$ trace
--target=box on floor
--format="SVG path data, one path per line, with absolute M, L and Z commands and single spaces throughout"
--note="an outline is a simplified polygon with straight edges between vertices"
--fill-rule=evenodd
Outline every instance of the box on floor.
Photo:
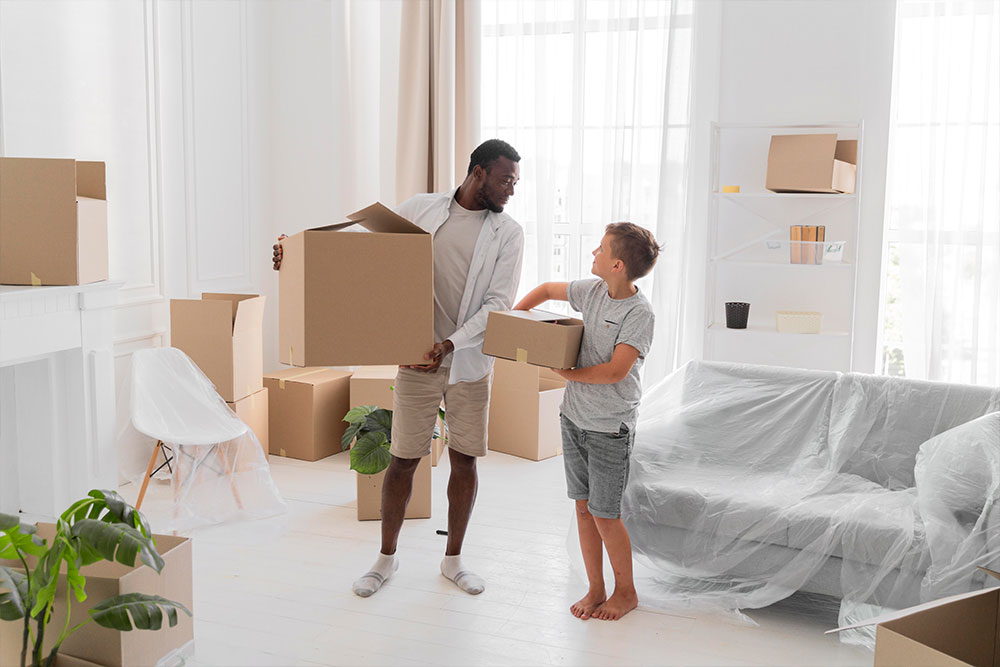
M 68 159 L 0 158 L 0 284 L 21 285 L 80 285 L 108 279 L 108 245 L 105 164 L 101 162 L 80 162 Z
M 154 535 L 157 548 L 165 563 L 160 575 L 137 560 L 138 566 L 131 567 L 115 562 L 102 561 L 82 568 L 81 572 L 86 578 L 87 599 L 81 603 L 74 601 L 71 608 L 71 626 L 89 619 L 88 610 L 111 597 L 131 593 L 157 595 L 182 604 L 194 613 L 192 581 L 192 546 L 190 538 L 165 535 Z M 136 630 L 124 632 L 88 623 L 68 637 L 61 646 L 59 665 L 80 666 L 80 659 L 109 667 L 127 667 L 139 665 L 152 665 L 172 651 L 193 640 L 193 618 L 179 611 L 177 625 L 170 628 L 165 618 L 161 630 Z M 0 665 L 19 665 L 23 626 L 21 622 L 0 621 Z M 65 616 L 66 575 L 61 573 L 51 621 L 47 631 L 45 652 L 50 651 Z M 54 524 L 38 523 L 38 534 L 50 543 L 55 533 Z
M 836 134 L 804 134 L 800 135 L 776 135 L 771 137 L 766 174 L 766 189 L 776 192 L 849 193 L 855 193 L 857 165 L 857 140 L 838 140 Z
M 259 391 L 262 387 L 263 350 L 262 345 L 262 323 L 266 297 L 252 294 L 231 294 L 203 293 L 201 299 L 171 299 L 170 307 L 171 346 L 184 351 L 205 374 L 225 401 L 235 402 Z
M 875 667 L 886 667 L 898 665 L 920 665 L 1000 667 L 1000 587 L 955 595 L 888 614 L 857 624 L 840 628 L 830 633 L 867 626 L 876 625 Z M 1000 579 L 1000 573 L 983 568 L 978 568 L 994 578 Z
M 489 356 L 551 368 L 564 369 L 573 368 L 577 363 L 583 332 L 583 322 L 575 318 L 533 309 L 529 311 L 495 311 L 489 313 L 482 351 Z
M 265 375 L 263 381 L 269 393 L 269 450 L 271 454 L 309 461 L 319 460 L 342 451 L 341 439 L 348 425 L 342 420 L 349 410 L 351 372 L 325 368 L 292 368 Z
M 347 216 L 348 222 L 303 231 L 282 240 L 283 257 L 279 277 L 279 361 L 294 366 L 341 366 L 387 364 L 423 364 L 425 355 L 433 346 L 433 271 L 432 238 L 429 233 L 378 203 Z
M 397 369 L 390 366 L 373 366 L 355 370 L 350 383 L 350 406 L 371 405 L 391 410 L 393 409 L 393 386 Z M 431 514 L 431 470 L 435 447 L 437 447 L 437 456 L 440 457 L 441 440 L 433 440 L 432 445 L 432 456 L 423 457 L 415 472 L 410 500 L 404 518 L 429 518 Z M 358 520 L 381 520 L 381 495 L 385 471 L 374 475 L 356 474 L 357 490 L 357 510 Z
M 488 434 L 488 446 L 490 450 L 509 454 L 537 461 L 561 454 L 562 448 L 559 412 L 567 380 L 547 368 L 497 359 L 492 382 Z
M 254 393 L 235 402 L 227 402 L 227 404 L 240 419 L 246 423 L 256 436 L 265 455 L 269 452 L 269 406 L 268 391 L 266 387 Z

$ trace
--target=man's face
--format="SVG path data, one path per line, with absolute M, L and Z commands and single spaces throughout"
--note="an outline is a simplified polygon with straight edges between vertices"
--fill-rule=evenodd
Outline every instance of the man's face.
M 476 193 L 476 201 L 485 208 L 496 213 L 502 212 L 508 200 L 514 193 L 514 188 L 519 179 L 519 164 L 505 157 L 501 156 L 494 161 L 487 171 L 478 166 L 474 168 L 474 175 L 481 183 Z

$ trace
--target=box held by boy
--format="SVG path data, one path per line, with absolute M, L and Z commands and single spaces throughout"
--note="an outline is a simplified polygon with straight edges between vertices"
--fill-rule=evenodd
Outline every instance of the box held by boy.
M 490 356 L 556 369 L 569 369 L 576 365 L 583 333 L 583 322 L 579 319 L 534 309 L 528 311 L 494 311 L 489 313 L 482 352 Z

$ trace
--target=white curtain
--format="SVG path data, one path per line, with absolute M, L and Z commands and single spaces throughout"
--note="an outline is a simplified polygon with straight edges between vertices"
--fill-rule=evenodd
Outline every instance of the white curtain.
M 882 326 L 883 372 L 914 378 L 1000 386 L 1000 1 L 902 1 L 898 2 L 885 235 L 885 280 Z
M 647 386 L 674 367 L 680 344 L 686 251 L 687 159 L 690 129 L 690 85 L 693 3 L 674 0 L 482 0 L 481 139 L 497 137 L 510 142 L 521 155 L 521 180 L 507 211 L 526 228 L 526 247 L 520 291 L 522 295 L 541 282 L 571 280 L 590 276 L 591 255 L 608 223 L 627 220 L 651 229 L 659 242 L 667 245 L 653 273 L 638 283 L 658 312 L 655 345 L 646 369 Z

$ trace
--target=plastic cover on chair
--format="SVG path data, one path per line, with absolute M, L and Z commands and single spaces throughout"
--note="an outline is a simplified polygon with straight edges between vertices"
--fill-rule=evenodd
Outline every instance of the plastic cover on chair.
M 171 476 L 172 505 L 167 512 L 147 512 L 157 532 L 185 532 L 199 526 L 230 521 L 262 518 L 284 512 L 285 504 L 272 480 L 266 456 L 256 436 L 219 396 L 210 380 L 182 351 L 174 348 L 155 348 L 133 352 L 130 399 L 131 427 L 154 441 L 161 440 L 172 449 Z

